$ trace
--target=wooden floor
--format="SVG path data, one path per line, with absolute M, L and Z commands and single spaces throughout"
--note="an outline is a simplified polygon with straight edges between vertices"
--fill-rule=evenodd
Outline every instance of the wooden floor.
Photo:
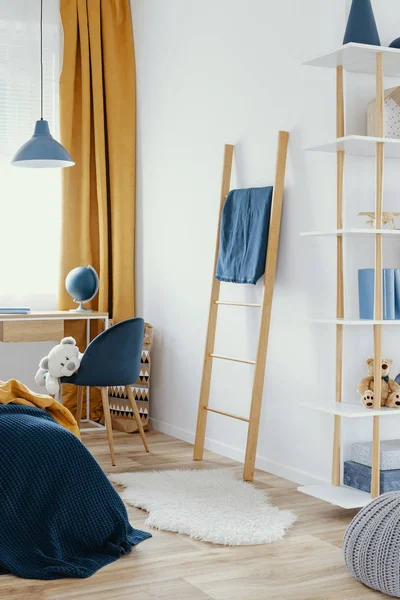
M 353 579 L 345 568 L 340 547 L 343 534 L 355 511 L 346 511 L 298 493 L 295 484 L 257 470 L 255 485 L 266 491 L 276 506 L 297 511 L 298 519 L 283 541 L 268 545 L 230 548 L 194 541 L 186 536 L 173 533 L 153 531 L 153 538 L 143 542 L 129 554 L 85 580 L 67 579 L 47 582 L 18 579 L 12 576 L 0 576 L 0 600 L 23 600 L 200 600 L 204 599 L 223 600 L 247 599 L 254 600 L 358 600 L 386 597 L 368 589 Z M 241 475 L 241 465 L 208 452 L 203 463 L 192 463 L 192 446 L 160 433 L 152 432 L 148 435 L 151 451 L 147 456 L 137 435 L 115 433 L 117 466 L 111 468 L 105 433 L 84 434 L 84 441 L 107 472 L 114 472 L 177 468 L 231 468 Z M 145 529 L 146 512 L 128 507 L 129 517 L 133 526 Z

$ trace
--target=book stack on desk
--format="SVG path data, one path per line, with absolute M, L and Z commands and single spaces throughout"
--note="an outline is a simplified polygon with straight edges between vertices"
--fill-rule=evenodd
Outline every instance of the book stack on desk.
M 11 314 L 20 315 L 24 315 L 29 313 L 31 308 L 27 307 L 0 307 L 0 314 L 7 315 Z

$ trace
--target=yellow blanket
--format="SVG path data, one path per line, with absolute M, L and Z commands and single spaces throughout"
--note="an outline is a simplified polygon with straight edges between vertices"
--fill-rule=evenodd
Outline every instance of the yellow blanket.
M 69 410 L 51 397 L 46 395 L 37 394 L 28 389 L 26 386 L 17 380 L 12 379 L 6 382 L 0 382 L 0 404 L 6 404 L 13 403 L 21 405 L 35 406 L 44 410 L 50 414 L 55 420 L 59 424 L 74 434 L 80 439 L 80 433 L 75 419 Z

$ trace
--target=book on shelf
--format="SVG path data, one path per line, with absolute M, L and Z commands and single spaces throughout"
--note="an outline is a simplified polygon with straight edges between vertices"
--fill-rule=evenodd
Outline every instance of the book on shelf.
M 400 270 L 393 268 L 386 268 L 382 270 L 383 311 L 383 320 L 400 320 Z M 374 289 L 375 269 L 360 269 L 358 272 L 359 294 L 359 303 L 360 319 L 374 319 Z
M 27 314 L 31 311 L 29 307 L 0 307 L 0 314 Z

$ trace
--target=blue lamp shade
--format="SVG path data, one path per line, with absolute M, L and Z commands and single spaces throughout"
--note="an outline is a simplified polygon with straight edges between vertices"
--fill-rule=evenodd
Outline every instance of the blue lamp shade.
M 73 166 L 75 164 L 71 157 L 64 147 L 51 136 L 47 120 L 38 120 L 36 123 L 34 133 L 31 139 L 22 146 L 16 153 L 11 162 L 13 166 L 29 168 L 60 168 Z

